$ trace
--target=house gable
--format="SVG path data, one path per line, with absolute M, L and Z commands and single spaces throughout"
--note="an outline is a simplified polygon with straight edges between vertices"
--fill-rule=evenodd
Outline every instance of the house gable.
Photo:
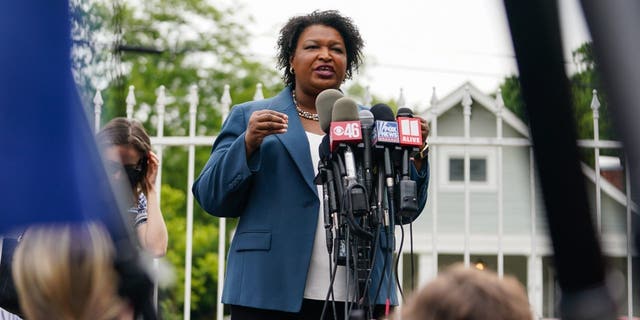
M 421 115 L 430 121 L 432 121 L 437 118 L 438 126 L 437 136 L 463 136 L 463 109 L 461 103 L 466 94 L 470 98 L 473 103 L 471 107 L 471 136 L 478 137 L 496 137 L 495 121 L 498 111 L 501 115 L 503 120 L 503 136 L 508 137 L 529 138 L 529 131 L 527 125 L 512 112 L 506 108 L 500 107 L 498 102 L 491 97 L 483 93 L 471 83 L 466 82 L 425 111 Z M 489 126 L 485 125 L 486 122 L 494 124 Z

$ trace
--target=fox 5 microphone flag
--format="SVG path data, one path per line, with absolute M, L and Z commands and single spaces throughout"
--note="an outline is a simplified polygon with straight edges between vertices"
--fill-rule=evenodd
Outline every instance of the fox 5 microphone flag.
M 93 135 L 82 107 L 72 78 L 70 56 L 70 20 L 68 1 L 34 0 L 0 1 L 0 213 L 0 233 L 34 223 L 59 222 L 74 222 L 86 220 L 101 220 L 108 223 L 113 219 L 121 219 L 116 201 L 101 163 Z

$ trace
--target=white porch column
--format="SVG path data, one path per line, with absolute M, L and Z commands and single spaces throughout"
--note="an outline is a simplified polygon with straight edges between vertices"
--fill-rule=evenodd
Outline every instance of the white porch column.
M 429 152 L 430 174 L 431 181 L 429 184 L 429 201 L 431 201 L 432 209 L 432 242 L 431 265 L 431 272 L 428 277 L 433 278 L 437 275 L 438 263 L 438 187 L 439 189 L 438 178 L 437 149 L 437 145 L 432 145 Z M 437 104 L 436 90 L 434 86 L 430 102 L 431 128 L 430 136 L 433 138 L 438 136 L 437 124 L 438 122 L 438 114 L 436 109 Z
M 429 282 L 434 279 L 437 274 L 437 270 L 434 270 L 433 260 L 433 256 L 430 252 L 429 254 L 418 254 L 418 281 L 416 285 L 416 290 L 418 290 Z
M 533 258 L 530 254 L 527 258 L 527 288 L 529 299 L 530 304 L 535 316 L 534 319 L 538 319 L 542 317 L 543 307 L 542 303 L 543 299 L 543 293 L 542 289 L 543 285 L 542 266 L 542 258 L 538 256 L 533 256 Z
M 464 148 L 464 263 L 465 267 L 470 267 L 470 158 L 468 148 L 470 137 L 471 106 L 473 102 L 471 98 L 469 86 L 466 86 L 462 101 L 464 120 L 464 137 L 465 141 Z

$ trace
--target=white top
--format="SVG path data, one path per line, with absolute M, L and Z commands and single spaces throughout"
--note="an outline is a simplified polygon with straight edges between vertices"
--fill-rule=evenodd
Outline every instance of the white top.
M 322 194 L 322 185 L 317 186 L 320 203 L 314 243 L 309 267 L 304 295 L 306 299 L 320 300 L 325 301 L 330 283 L 330 266 L 329 261 L 330 257 L 327 250 L 326 241 L 326 234 L 324 226 L 324 220 Z M 344 266 L 338 266 L 333 286 L 334 297 L 335 301 L 346 301 L 346 275 Z M 318 175 L 318 170 L 317 165 L 320 160 L 318 148 L 324 136 L 308 132 L 305 132 L 309 141 L 310 152 L 314 169 L 314 175 Z
M 21 318 L 16 315 L 9 312 L 4 309 L 0 308 L 0 320 L 22 320 Z

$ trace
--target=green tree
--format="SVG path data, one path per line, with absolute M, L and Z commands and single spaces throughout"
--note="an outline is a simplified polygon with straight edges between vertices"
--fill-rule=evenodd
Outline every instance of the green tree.
M 572 52 L 573 59 L 577 66 L 579 71 L 569 77 L 569 81 L 573 102 L 573 108 L 576 122 L 578 139 L 594 139 L 593 124 L 593 112 L 591 108 L 591 102 L 593 98 L 593 89 L 597 90 L 599 100 L 601 105 L 599 109 L 599 134 L 601 140 L 615 140 L 616 137 L 609 112 L 606 93 L 602 89 L 602 83 L 594 57 L 591 43 L 587 42 Z M 500 87 L 506 107 L 525 121 L 528 121 L 524 101 L 522 97 L 518 76 L 512 75 L 504 79 Z M 585 162 L 594 164 L 592 149 L 581 149 Z M 619 150 L 602 150 L 600 154 L 620 155 Z
M 521 89 L 518 76 L 512 75 L 506 78 L 500 86 L 505 107 L 511 111 L 524 121 L 528 123 L 528 118 L 526 112 L 524 101 L 521 94 Z
M 273 96 L 283 88 L 278 71 L 251 59 L 246 51 L 251 38 L 241 21 L 252 21 L 243 12 L 243 8 L 236 4 L 227 7 L 204 0 L 154 0 L 142 1 L 71 0 L 74 13 L 74 71 L 89 113 L 95 89 L 103 89 L 104 104 L 102 118 L 103 123 L 117 116 L 125 116 L 125 101 L 130 84 L 135 86 L 137 104 L 134 117 L 142 121 L 151 136 L 157 135 L 157 111 L 155 107 L 158 86 L 165 86 L 167 101 L 164 128 L 164 136 L 187 135 L 189 121 L 187 96 L 191 85 L 197 85 L 199 97 L 197 135 L 217 135 L 221 126 L 220 99 L 226 84 L 230 85 L 233 104 L 252 100 L 258 83 L 262 83 L 265 97 Z M 173 286 L 161 289 L 159 303 L 163 318 L 182 319 L 184 294 L 186 235 L 186 200 L 190 187 L 187 182 L 187 147 L 165 147 L 162 168 L 161 206 L 169 232 L 169 247 L 166 259 L 176 273 Z M 217 287 L 217 273 L 218 219 L 210 216 L 195 204 L 193 238 L 191 314 L 193 319 L 213 318 L 216 311 Z M 196 147 L 196 175 L 209 158 L 211 146 Z M 346 89 L 350 96 L 363 99 L 364 88 L 356 81 Z M 227 222 L 227 235 L 235 227 L 236 221 L 232 219 Z
M 91 1 L 79 0 L 70 0 L 71 23 L 71 37 L 72 41 L 71 58 L 73 75 L 79 90 L 82 101 L 86 109 L 87 114 L 91 114 L 92 108 L 92 100 L 96 90 L 105 88 L 114 77 L 114 57 L 110 42 L 113 38 L 113 25 L 111 20 L 113 9 L 108 3 L 98 0 Z
M 249 58 L 247 54 L 249 35 L 241 21 L 251 21 L 243 14 L 241 5 L 227 7 L 204 0 L 156 0 L 130 2 L 98 0 L 85 1 L 71 0 L 74 47 L 73 51 L 74 73 L 89 111 L 95 90 L 101 88 L 104 101 L 102 123 L 125 114 L 125 101 L 129 85 L 135 85 L 137 105 L 135 117 L 142 121 L 151 136 L 157 135 L 157 114 L 155 108 L 157 88 L 162 85 L 166 87 L 167 100 L 164 130 L 166 136 L 186 135 L 188 131 L 188 105 L 187 96 L 191 85 L 198 85 L 199 103 L 197 131 L 199 135 L 215 135 L 221 127 L 220 101 L 225 85 L 230 85 L 232 100 L 236 103 L 252 100 L 257 83 L 262 83 L 265 96 L 275 95 L 283 86 L 275 70 Z M 186 242 L 186 194 L 191 191 L 187 183 L 187 147 L 165 147 L 162 171 L 161 204 L 169 232 L 169 247 L 166 259 L 171 264 L 176 276 L 173 286 L 161 290 L 159 303 L 163 318 L 182 319 L 184 300 L 184 273 Z M 193 319 L 212 318 L 216 311 L 218 219 L 206 214 L 195 204 L 193 240 L 191 314 Z M 210 146 L 196 148 L 196 175 L 209 158 Z M 231 220 L 227 228 L 234 228 L 235 221 Z

